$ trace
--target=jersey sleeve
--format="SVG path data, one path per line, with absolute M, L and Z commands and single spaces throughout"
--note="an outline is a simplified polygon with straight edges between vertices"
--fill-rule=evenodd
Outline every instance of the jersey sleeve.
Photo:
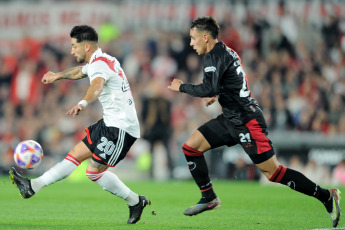
M 105 62 L 101 61 L 97 61 L 92 63 L 88 66 L 88 75 L 90 79 L 90 82 L 95 79 L 95 78 L 100 77 L 104 78 L 106 82 L 109 78 L 109 68 L 107 64 Z
M 213 57 L 209 54 L 206 54 L 204 58 L 204 76 L 203 81 L 202 83 L 198 85 L 190 84 L 182 84 L 180 87 L 180 92 L 186 93 L 192 96 L 197 97 L 212 97 L 216 95 L 217 94 L 217 90 L 219 79 L 220 74 L 219 73 L 219 66 L 217 66 L 216 61 L 211 58 Z
M 89 64 L 87 64 L 83 66 L 82 69 L 82 74 L 87 75 L 88 73 L 88 68 Z

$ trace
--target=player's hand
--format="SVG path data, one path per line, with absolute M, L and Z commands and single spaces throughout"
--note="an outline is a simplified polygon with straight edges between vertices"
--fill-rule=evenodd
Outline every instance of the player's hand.
M 173 81 L 172 81 L 170 86 L 168 86 L 169 89 L 175 91 L 179 92 L 180 85 L 184 83 L 182 81 L 177 79 L 173 79 Z
M 82 105 L 79 104 L 75 106 L 66 113 L 66 115 L 72 115 L 73 117 L 73 119 L 76 115 L 80 114 L 78 113 L 84 109 Z
M 57 80 L 57 74 L 54 73 L 50 71 L 45 74 L 43 76 L 41 81 L 45 84 L 49 84 L 52 83 Z
M 208 106 L 212 104 L 216 101 L 216 97 L 213 97 L 209 98 L 204 98 L 205 105 L 208 107 Z

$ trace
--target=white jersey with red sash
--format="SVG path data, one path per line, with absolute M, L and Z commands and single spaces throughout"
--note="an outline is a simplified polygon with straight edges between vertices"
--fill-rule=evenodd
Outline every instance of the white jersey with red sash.
M 97 77 L 101 77 L 105 79 L 103 90 L 98 99 L 102 105 L 103 109 L 103 118 L 106 126 L 119 128 L 125 131 L 132 136 L 138 138 L 140 137 L 140 128 L 136 110 L 134 101 L 130 87 L 124 72 L 120 65 L 119 61 L 115 58 L 105 53 L 99 48 L 91 55 L 90 63 L 85 65 L 82 70 L 83 73 L 88 75 L 90 82 Z

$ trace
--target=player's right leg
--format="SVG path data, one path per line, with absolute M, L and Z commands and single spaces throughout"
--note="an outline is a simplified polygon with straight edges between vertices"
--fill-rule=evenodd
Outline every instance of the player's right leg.
M 221 202 L 214 192 L 212 183 L 208 174 L 208 168 L 204 156 L 204 152 L 210 149 L 225 145 L 232 146 L 236 143 L 226 126 L 226 121 L 222 114 L 216 118 L 209 121 L 200 127 L 193 134 L 183 145 L 182 150 L 186 158 L 189 169 L 193 177 L 201 192 L 202 197 L 197 204 L 185 210 L 183 214 L 190 216 L 195 215 L 208 210 L 213 210 L 221 206 Z
M 47 186 L 60 180 L 65 178 L 71 174 L 80 164 L 84 160 L 89 158 L 93 155 L 83 142 L 79 142 L 76 146 L 74 146 L 64 160 L 55 165 L 41 176 L 37 178 L 31 180 L 22 176 L 16 171 L 14 167 L 11 168 L 10 172 L 10 177 L 19 190 L 22 198 L 29 198 L 32 196 L 45 186 Z
M 211 120 L 202 126 L 197 129 L 192 135 L 183 145 L 182 150 L 186 158 L 189 169 L 193 177 L 201 192 L 201 198 L 199 202 L 191 207 L 185 210 L 183 214 L 190 216 L 196 215 L 205 211 L 212 210 L 219 208 L 221 205 L 220 199 L 216 195 L 213 189 L 213 186 L 209 176 L 207 164 L 204 157 L 204 152 L 212 148 L 224 145 L 227 143 L 226 139 L 231 137 L 228 132 L 225 128 L 221 123 L 221 119 L 218 118 Z
M 196 215 L 205 211 L 215 209 L 220 207 L 221 203 L 213 190 L 213 186 L 209 177 L 207 164 L 204 157 L 203 153 L 212 147 L 210 145 L 208 142 L 198 129 L 192 135 L 183 145 L 182 150 L 185 155 L 187 161 L 188 167 L 193 177 L 201 192 L 202 197 L 198 203 L 185 210 L 183 214 L 190 216 Z

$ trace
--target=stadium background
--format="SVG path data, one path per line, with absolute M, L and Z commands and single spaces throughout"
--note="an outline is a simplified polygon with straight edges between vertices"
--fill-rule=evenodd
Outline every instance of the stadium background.
M 215 15 L 222 29 L 219 39 L 238 52 L 241 57 L 253 96 L 263 109 L 269 128 L 269 133 L 281 162 L 303 172 L 315 182 L 327 184 L 340 183 L 345 185 L 345 115 L 344 111 L 345 95 L 345 20 L 345 4 L 341 1 L 269 1 L 191 1 L 149 1 L 2 1 L 0 4 L 0 172 L 6 175 L 13 162 L 13 149 L 20 140 L 33 139 L 42 144 L 45 155 L 43 163 L 36 169 L 24 172 L 31 174 L 40 174 L 65 157 L 67 153 L 84 135 L 84 128 L 99 119 L 101 109 L 98 102 L 91 104 L 81 115 L 74 119 L 66 116 L 65 112 L 79 101 L 89 85 L 88 79 L 77 81 L 60 81 L 52 85 L 44 85 L 39 81 L 47 70 L 56 72 L 73 67 L 77 64 L 70 54 L 70 43 L 69 32 L 75 24 L 89 24 L 94 26 L 99 33 L 102 50 L 118 58 L 131 84 L 141 125 L 143 138 L 137 141 L 124 161 L 114 169 L 122 179 L 141 179 L 150 178 L 150 146 L 148 130 L 155 130 L 152 135 L 168 138 L 168 149 L 173 162 L 173 168 L 170 176 L 165 144 L 155 144 L 153 179 L 162 180 L 171 178 L 182 179 L 190 177 L 181 149 L 182 144 L 198 126 L 221 112 L 218 104 L 205 108 L 202 100 L 185 95 L 170 92 L 167 88 L 172 78 L 176 77 L 186 82 L 199 83 L 202 79 L 202 60 L 189 46 L 189 28 L 191 20 L 198 16 Z M 232 148 L 220 148 L 206 154 L 213 178 L 244 180 L 260 180 L 260 176 L 241 149 L 236 146 Z

